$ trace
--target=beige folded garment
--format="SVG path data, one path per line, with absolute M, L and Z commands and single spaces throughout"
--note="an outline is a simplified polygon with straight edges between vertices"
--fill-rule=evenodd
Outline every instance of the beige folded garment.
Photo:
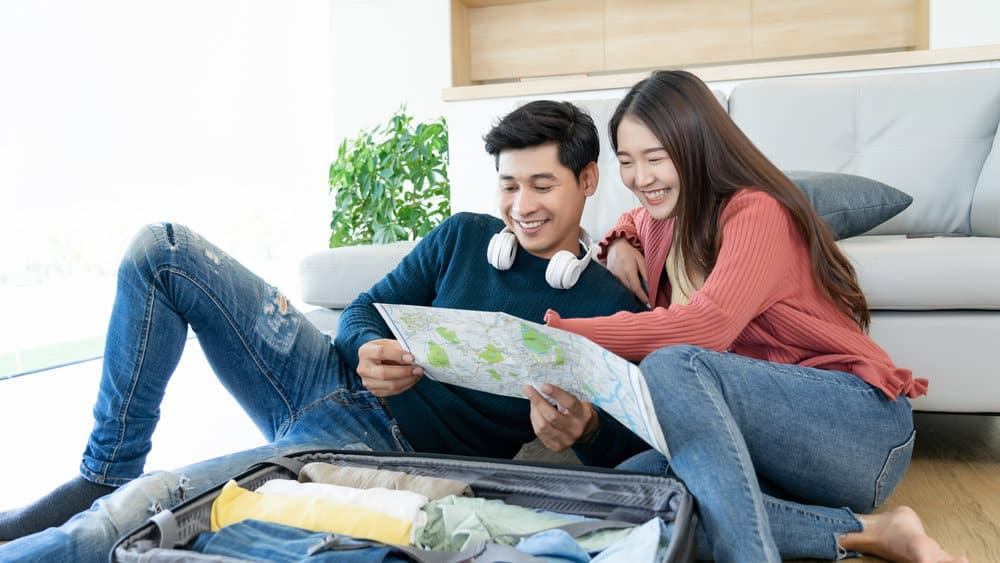
M 305 465 L 300 471 L 298 479 L 301 482 L 318 482 L 365 489 L 379 487 L 394 490 L 404 490 L 418 493 L 432 500 L 440 499 L 450 495 L 474 496 L 471 489 L 467 483 L 453 480 L 431 477 L 410 475 L 405 473 L 387 470 L 340 466 L 319 462 L 313 462 Z
M 425 526 L 428 516 L 421 508 L 428 503 L 428 497 L 408 490 L 392 490 L 381 487 L 365 488 L 350 487 L 328 483 L 310 482 L 301 482 L 285 479 L 271 479 L 256 489 L 256 493 L 267 495 L 278 495 L 286 497 L 321 499 L 342 507 L 353 507 L 382 513 L 395 520 L 411 522 L 409 542 L 416 541 L 415 532 Z

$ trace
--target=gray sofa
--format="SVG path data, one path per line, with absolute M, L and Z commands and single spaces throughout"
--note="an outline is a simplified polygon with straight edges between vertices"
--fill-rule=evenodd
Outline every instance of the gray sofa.
M 852 173 L 881 181 L 913 196 L 913 203 L 905 211 L 869 232 L 838 242 L 855 265 L 872 310 L 871 336 L 901 365 L 930 380 L 930 394 L 914 402 L 917 410 L 1000 413 L 1000 187 L 1000 68 L 867 76 L 769 79 L 738 84 L 723 102 L 738 125 L 781 169 Z M 322 327 L 335 330 L 337 311 L 386 272 L 412 246 L 411 242 L 386 247 L 327 250 L 311 255 L 302 262 L 303 297 L 306 302 L 321 307 L 309 315 Z M 615 159 L 605 144 L 601 161 L 601 186 L 585 211 L 584 226 L 597 237 L 607 231 L 621 212 L 637 204 L 620 182 Z M 589 109 L 602 132 L 618 98 L 573 100 Z M 451 142 L 482 146 L 480 141 L 452 136 Z M 453 150 L 453 168 L 462 152 Z M 496 112 L 483 118 L 483 124 L 495 118 Z M 453 184 L 465 176 L 452 174 Z
M 876 179 L 912 195 L 913 203 L 905 211 L 866 234 L 840 241 L 841 247 L 854 263 L 872 311 L 871 336 L 901 365 L 930 380 L 929 394 L 914 403 L 919 410 L 967 412 L 1000 412 L 1000 208 L 1000 69 L 986 69 L 857 77 L 768 80 L 737 85 L 728 99 L 729 111 L 735 122 L 781 168 L 851 173 Z

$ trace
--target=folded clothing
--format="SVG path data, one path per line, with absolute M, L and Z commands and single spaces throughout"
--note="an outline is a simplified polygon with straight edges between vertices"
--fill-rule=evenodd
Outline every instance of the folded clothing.
M 423 510 L 429 514 L 427 524 L 417 532 L 416 546 L 426 549 L 449 551 L 463 551 L 475 545 L 494 543 L 512 545 L 517 542 L 517 538 L 564 525 L 593 519 L 577 515 L 539 510 L 506 503 L 497 499 L 472 498 L 452 496 L 427 503 Z M 588 552 L 600 551 L 629 534 L 630 529 L 607 529 L 593 532 L 577 539 L 577 543 Z
M 392 490 L 406 490 L 420 494 L 431 500 L 437 500 L 451 495 L 474 496 L 468 483 L 447 479 L 415 475 L 390 470 L 340 466 L 321 462 L 315 462 L 304 465 L 299 473 L 299 482 L 319 482 L 363 489 L 376 488 L 384 488 Z
M 412 532 L 426 524 L 427 514 L 420 509 L 428 502 L 427 497 L 410 491 L 379 488 L 362 489 L 324 483 L 309 482 L 305 483 L 284 479 L 271 479 L 256 489 L 257 493 L 321 499 L 337 504 L 363 508 L 381 512 L 390 517 L 413 522 Z M 413 541 L 415 537 L 410 537 L 409 541 Z
M 391 544 L 409 544 L 413 530 L 413 521 L 389 516 L 379 511 L 353 505 L 332 502 L 324 499 L 278 494 L 264 494 L 242 488 L 233 480 L 225 484 L 219 495 L 212 504 L 211 517 L 211 531 L 217 531 L 226 526 L 248 519 L 253 519 L 277 523 L 309 530 L 345 534 L 355 537 L 371 539 Z

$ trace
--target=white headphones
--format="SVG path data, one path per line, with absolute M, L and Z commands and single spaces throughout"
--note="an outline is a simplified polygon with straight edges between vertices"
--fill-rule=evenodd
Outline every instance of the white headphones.
M 558 251 L 550 260 L 546 270 L 546 280 L 550 286 L 556 289 L 568 289 L 574 286 L 582 273 L 592 259 L 594 250 L 589 234 L 581 227 L 581 242 L 586 250 L 583 258 L 577 258 L 572 252 L 565 250 Z M 487 261 L 498 270 L 508 270 L 513 264 L 518 245 L 516 237 L 508 226 L 491 238 L 487 251 Z

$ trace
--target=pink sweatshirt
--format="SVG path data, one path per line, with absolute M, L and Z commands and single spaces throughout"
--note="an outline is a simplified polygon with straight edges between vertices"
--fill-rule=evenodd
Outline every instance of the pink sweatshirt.
M 546 324 L 583 335 L 624 358 L 637 362 L 653 351 L 667 345 L 688 344 L 775 362 L 853 373 L 893 399 L 902 393 L 911 398 L 927 393 L 927 379 L 914 379 L 910 370 L 895 366 L 885 351 L 872 341 L 847 314 L 835 307 L 818 289 L 812 277 L 808 248 L 793 218 L 783 205 L 765 192 L 747 189 L 736 193 L 721 212 L 722 243 L 714 270 L 707 276 L 704 286 L 692 294 L 688 305 L 671 305 L 664 264 L 673 238 L 674 220 L 656 221 L 642 207 L 624 214 L 602 244 L 603 249 L 614 238 L 625 237 L 642 245 L 649 277 L 647 281 L 654 310 L 640 313 L 621 312 L 612 316 L 582 319 L 563 319 L 552 309 L 545 316 Z

